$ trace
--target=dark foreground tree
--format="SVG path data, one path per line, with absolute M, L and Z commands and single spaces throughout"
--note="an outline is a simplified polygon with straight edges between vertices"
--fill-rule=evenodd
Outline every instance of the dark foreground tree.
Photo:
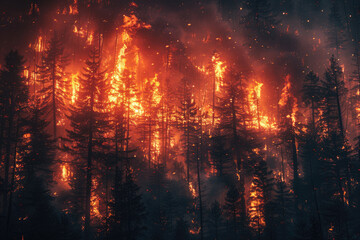
M 14 163 L 16 159 L 16 146 L 18 142 L 19 123 L 20 123 L 21 114 L 26 107 L 28 98 L 28 90 L 26 84 L 26 80 L 22 75 L 24 68 L 24 61 L 22 56 L 16 51 L 11 51 L 6 55 L 4 68 L 0 73 L 0 91 L 1 95 L 0 110 L 1 108 L 0 117 L 1 126 L 0 149 L 0 159 L 4 161 L 2 162 L 4 171 L 3 178 L 3 186 L 1 190 L 2 200 L 2 209 L 1 229 L 5 236 L 7 232 L 8 219 L 10 216 L 8 212 L 9 208 L 9 193 L 11 193 L 10 178 L 10 167 L 12 162 Z
M 142 235 L 145 228 L 143 224 L 145 216 L 145 208 L 142 202 L 142 197 L 139 192 L 139 188 L 134 181 L 133 176 L 130 174 L 125 177 L 125 181 L 116 188 L 118 190 L 113 192 L 114 202 L 111 206 L 112 214 L 110 221 L 111 221 L 110 234 L 110 239 L 133 240 L 140 239 L 138 238 Z
M 101 62 L 99 51 L 94 48 L 91 52 L 84 69 L 83 76 L 79 78 L 79 91 L 77 99 L 69 117 L 71 121 L 71 128 L 68 132 L 68 137 L 71 142 L 70 152 L 75 156 L 73 163 L 74 175 L 71 185 L 74 195 L 73 201 L 80 215 L 84 214 L 84 229 L 85 239 L 90 239 L 91 209 L 91 197 L 93 193 L 93 181 L 96 176 L 94 169 L 98 169 L 99 160 L 103 159 L 105 137 L 104 135 L 108 129 L 108 115 L 105 110 L 107 102 L 106 98 L 108 89 L 103 73 L 100 68 Z

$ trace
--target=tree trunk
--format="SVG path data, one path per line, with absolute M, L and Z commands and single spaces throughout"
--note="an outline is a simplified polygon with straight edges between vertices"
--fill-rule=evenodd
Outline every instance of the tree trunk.
M 203 231 L 203 211 L 201 187 L 201 183 L 200 168 L 200 158 L 202 157 L 202 153 L 201 150 L 199 155 L 199 145 L 197 148 L 197 173 L 198 187 L 199 205 L 200 223 L 200 239 L 203 240 L 204 236 Z M 200 131 L 202 131 L 202 127 L 200 127 Z M 200 142 L 200 149 L 202 145 Z
M 14 114 L 13 97 L 11 97 L 9 109 L 9 114 L 8 125 L 6 143 L 5 149 L 4 170 L 4 185 L 3 206 L 3 216 L 7 216 L 8 202 L 8 194 L 9 188 L 8 190 L 9 173 L 10 159 L 11 151 L 11 147 L 13 140 L 12 132 L 13 128 L 14 118 Z M 3 225 L 6 226 L 6 224 Z M 6 229 L 3 230 L 6 231 Z
M 19 129 L 18 123 L 17 122 L 16 127 L 15 143 L 14 150 L 14 157 L 13 165 L 11 183 L 10 188 L 10 192 L 8 208 L 6 223 L 6 235 L 5 239 L 9 238 L 8 237 L 8 233 L 10 232 L 10 225 L 12 210 L 12 203 L 15 179 L 16 161 L 17 149 L 17 145 L 18 141 L 17 140 Z
M 54 63 L 53 69 L 52 72 L 52 104 L 53 112 L 52 110 L 53 116 L 53 129 L 54 139 L 56 142 L 57 134 L 57 127 L 56 110 L 56 79 L 55 70 L 56 64 Z M 55 62 L 55 58 L 54 61 Z

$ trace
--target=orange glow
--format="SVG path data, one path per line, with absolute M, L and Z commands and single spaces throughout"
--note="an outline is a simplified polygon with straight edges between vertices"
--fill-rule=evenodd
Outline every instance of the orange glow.
M 285 83 L 281 93 L 281 97 L 278 104 L 282 107 L 283 107 L 289 103 L 291 99 L 292 100 L 293 100 L 292 106 L 292 110 L 291 114 L 286 116 L 287 118 L 291 118 L 293 126 L 294 124 L 295 126 L 296 118 L 296 113 L 298 110 L 297 102 L 297 98 L 296 98 L 291 94 L 290 90 L 291 88 L 290 75 L 287 75 L 285 79 Z
M 61 167 L 61 180 L 64 182 L 68 182 L 70 179 L 71 174 L 70 173 L 70 169 L 68 164 L 62 164 Z
M 225 62 L 221 61 L 218 52 L 217 54 L 216 52 L 212 58 L 213 65 L 215 77 L 216 82 L 215 83 L 215 88 L 218 93 L 220 90 L 220 86 L 224 85 L 223 84 L 222 82 L 227 66 L 226 68 Z
M 197 194 L 192 182 L 189 182 L 189 190 L 193 198 L 196 198 Z
M 199 226 L 198 228 L 192 229 L 189 230 L 189 233 L 193 235 L 196 235 L 200 233 L 201 229 Z
M 133 14 L 132 14 L 129 16 L 124 15 L 123 17 L 123 21 L 124 23 L 122 27 L 127 28 L 137 29 L 142 28 L 147 28 L 147 29 L 151 28 L 151 26 L 142 22 L 140 22 L 138 18 Z
M 102 216 L 99 209 L 100 205 L 100 199 L 96 192 L 94 191 L 91 195 L 91 214 L 95 217 L 101 218 Z M 98 185 L 98 183 L 96 179 L 93 179 L 92 183 L 93 187 L 93 189 L 97 189 Z
M 249 209 L 250 221 L 250 226 L 255 229 L 260 230 L 265 227 L 265 219 L 263 211 L 264 206 L 260 199 L 264 198 L 263 197 L 263 193 L 256 188 L 254 183 L 252 183 L 250 187 L 250 205 Z
M 270 117 L 265 115 L 263 110 L 261 108 L 261 93 L 263 85 L 263 83 L 260 83 L 255 80 L 253 84 L 250 84 L 249 88 L 248 89 L 248 101 L 249 103 L 250 111 L 253 115 L 253 126 L 264 129 L 276 129 L 276 123 L 275 121 L 271 121 Z
M 45 46 L 45 42 L 42 36 L 39 36 L 35 45 L 34 46 L 36 52 L 42 52 L 44 50 Z

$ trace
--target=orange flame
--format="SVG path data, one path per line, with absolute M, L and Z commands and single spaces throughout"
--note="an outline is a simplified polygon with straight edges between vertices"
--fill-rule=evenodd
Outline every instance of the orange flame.
M 215 82 L 216 87 L 215 88 L 218 93 L 220 90 L 220 86 L 222 86 L 222 83 L 225 72 L 227 67 L 224 62 L 220 60 L 220 57 L 218 53 L 215 53 L 213 57 L 212 58 L 213 65 L 215 76 L 216 84 Z

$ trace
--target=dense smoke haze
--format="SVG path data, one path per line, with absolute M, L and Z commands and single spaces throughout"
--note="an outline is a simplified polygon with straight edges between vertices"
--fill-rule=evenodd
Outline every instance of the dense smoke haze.
M 360 3 L 355 0 L 196 0 L 163 0 L 124 1 L 116 0 L 3 0 L 0 6 L 0 239 L 125 240 L 183 240 L 318 239 L 351 240 L 360 239 Z

